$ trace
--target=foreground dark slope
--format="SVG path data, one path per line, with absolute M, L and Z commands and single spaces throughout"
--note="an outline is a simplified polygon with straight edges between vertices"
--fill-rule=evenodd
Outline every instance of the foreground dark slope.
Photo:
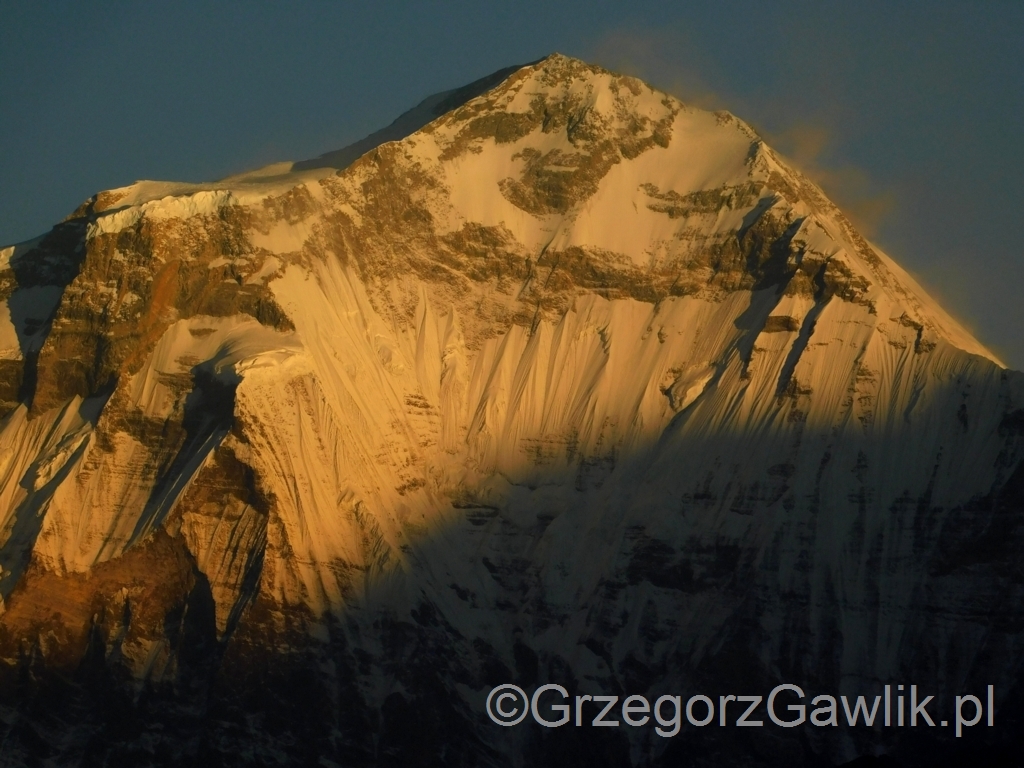
M 1022 704 L 1023 377 L 1004 369 L 888 259 L 860 237 L 836 208 L 732 115 L 694 110 L 634 80 L 557 56 L 423 103 L 352 164 L 345 151 L 204 186 L 145 182 L 98 195 L 43 237 L 0 254 L 0 562 L 3 764 L 674 765 L 827 765 L 886 750 L 913 765 L 963 759 L 957 750 L 1014 750 Z M 816 693 L 876 696 L 883 684 L 916 683 L 941 702 L 996 684 L 998 723 L 954 744 L 949 729 L 687 728 L 668 741 L 647 728 L 498 728 L 483 713 L 487 691 L 503 682 L 564 685 L 572 694 L 764 694 L 783 681 Z

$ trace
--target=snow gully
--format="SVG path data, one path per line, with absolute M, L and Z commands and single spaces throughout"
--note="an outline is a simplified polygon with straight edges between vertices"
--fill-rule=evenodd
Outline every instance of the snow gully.
M 485 708 L 491 720 L 500 726 L 516 726 L 530 715 L 537 724 L 551 728 L 567 725 L 600 727 L 645 726 L 654 718 L 656 734 L 666 738 L 677 736 L 683 725 L 683 717 L 691 726 L 702 727 L 715 723 L 719 726 L 764 727 L 763 711 L 774 725 L 787 729 L 808 723 L 818 727 L 838 727 L 842 716 L 849 726 L 874 726 L 881 709 L 883 727 L 949 726 L 949 720 L 934 721 L 928 709 L 935 696 L 918 696 L 918 685 L 895 685 L 885 685 L 882 695 L 875 695 L 870 707 L 864 695 L 857 696 L 852 705 L 847 696 L 817 695 L 809 702 L 813 708 L 809 714 L 803 701 L 807 696 L 801 687 L 787 683 L 774 687 L 766 698 L 760 695 L 719 695 L 716 701 L 703 694 L 692 695 L 684 704 L 682 695 L 661 695 L 653 704 L 643 695 L 629 695 L 622 700 L 616 695 L 577 695 L 571 698 L 563 685 L 549 684 L 539 686 L 529 698 L 523 689 L 513 684 L 498 685 L 488 693 Z M 964 728 L 977 726 L 985 716 L 987 726 L 995 726 L 994 685 L 988 685 L 984 702 L 973 694 L 954 696 L 953 712 L 956 738 L 961 738 Z

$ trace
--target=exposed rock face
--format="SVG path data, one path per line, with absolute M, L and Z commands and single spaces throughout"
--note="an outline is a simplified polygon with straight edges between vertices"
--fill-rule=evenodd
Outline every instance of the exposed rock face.
M 0 679 L 1 762 L 69 764 L 577 765 L 608 764 L 820 765 L 889 750 L 913 763 L 952 749 L 950 729 L 687 729 L 668 740 L 648 729 L 498 728 L 484 714 L 485 695 L 497 683 L 562 684 L 573 694 L 765 694 L 782 681 L 819 693 L 875 696 L 884 684 L 915 683 L 945 702 L 995 683 L 1000 726 L 976 736 L 998 749 L 1014 745 L 1024 647 L 1024 376 L 1006 369 L 852 227 L 837 209 L 733 115 L 695 110 L 642 84 L 558 55 L 423 104 L 377 146 L 338 170 L 332 156 L 201 186 L 144 182 L 96 196 L 42 239 L 0 251 Z

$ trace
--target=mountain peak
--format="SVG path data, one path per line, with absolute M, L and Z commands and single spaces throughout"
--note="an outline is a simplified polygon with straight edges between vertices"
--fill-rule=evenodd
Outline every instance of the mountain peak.
M 1019 549 L 1024 376 L 1005 369 L 862 236 L 824 195 L 732 114 L 696 109 L 641 82 L 556 54 L 430 98 L 366 141 L 320 158 L 198 185 L 144 182 L 98 195 L 40 239 L 0 251 L 0 672 L 12 692 L 74 680 L 103 702 L 99 725 L 76 697 L 37 718 L 33 704 L 22 713 L 42 735 L 11 737 L 26 751 L 50 740 L 69 764 L 106 750 L 124 760 L 160 745 L 195 765 L 192 747 L 280 762 L 317 732 L 316 759 L 373 764 L 385 737 L 422 756 L 408 740 L 443 714 L 430 736 L 471 764 L 510 762 L 522 743 L 503 741 L 481 708 L 492 684 L 550 675 L 592 693 L 685 691 L 698 679 L 733 679 L 741 657 L 753 691 L 806 679 L 837 693 L 849 681 L 923 680 L 929 660 L 943 660 L 928 691 L 948 701 L 974 683 L 1016 675 L 1019 641 L 957 624 L 1007 599 Z M 104 725 L 127 710 L 149 729 L 140 748 Z M 856 737 L 799 748 L 845 759 Z M 1019 599 L 1008 627 L 1024 623 Z

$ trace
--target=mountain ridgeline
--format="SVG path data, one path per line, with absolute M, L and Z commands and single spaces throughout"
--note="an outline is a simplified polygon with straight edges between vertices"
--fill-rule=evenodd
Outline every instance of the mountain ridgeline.
M 202 185 L 145 181 L 96 195 L 41 238 L 0 250 L 0 765 L 670 766 L 824 766 L 883 753 L 908 766 L 1016 750 L 1024 704 L 1024 375 L 1006 369 L 739 118 L 695 109 L 638 81 L 557 54 L 428 99 L 384 130 L 347 149 Z M 996 721 L 955 740 L 952 727 L 685 727 L 669 739 L 646 727 L 499 727 L 486 716 L 486 694 L 497 684 L 561 684 L 570 695 L 761 694 L 791 682 L 814 694 L 876 697 L 884 685 L 915 684 L 936 699 L 932 717 L 952 720 L 952 698 L 994 686 Z

